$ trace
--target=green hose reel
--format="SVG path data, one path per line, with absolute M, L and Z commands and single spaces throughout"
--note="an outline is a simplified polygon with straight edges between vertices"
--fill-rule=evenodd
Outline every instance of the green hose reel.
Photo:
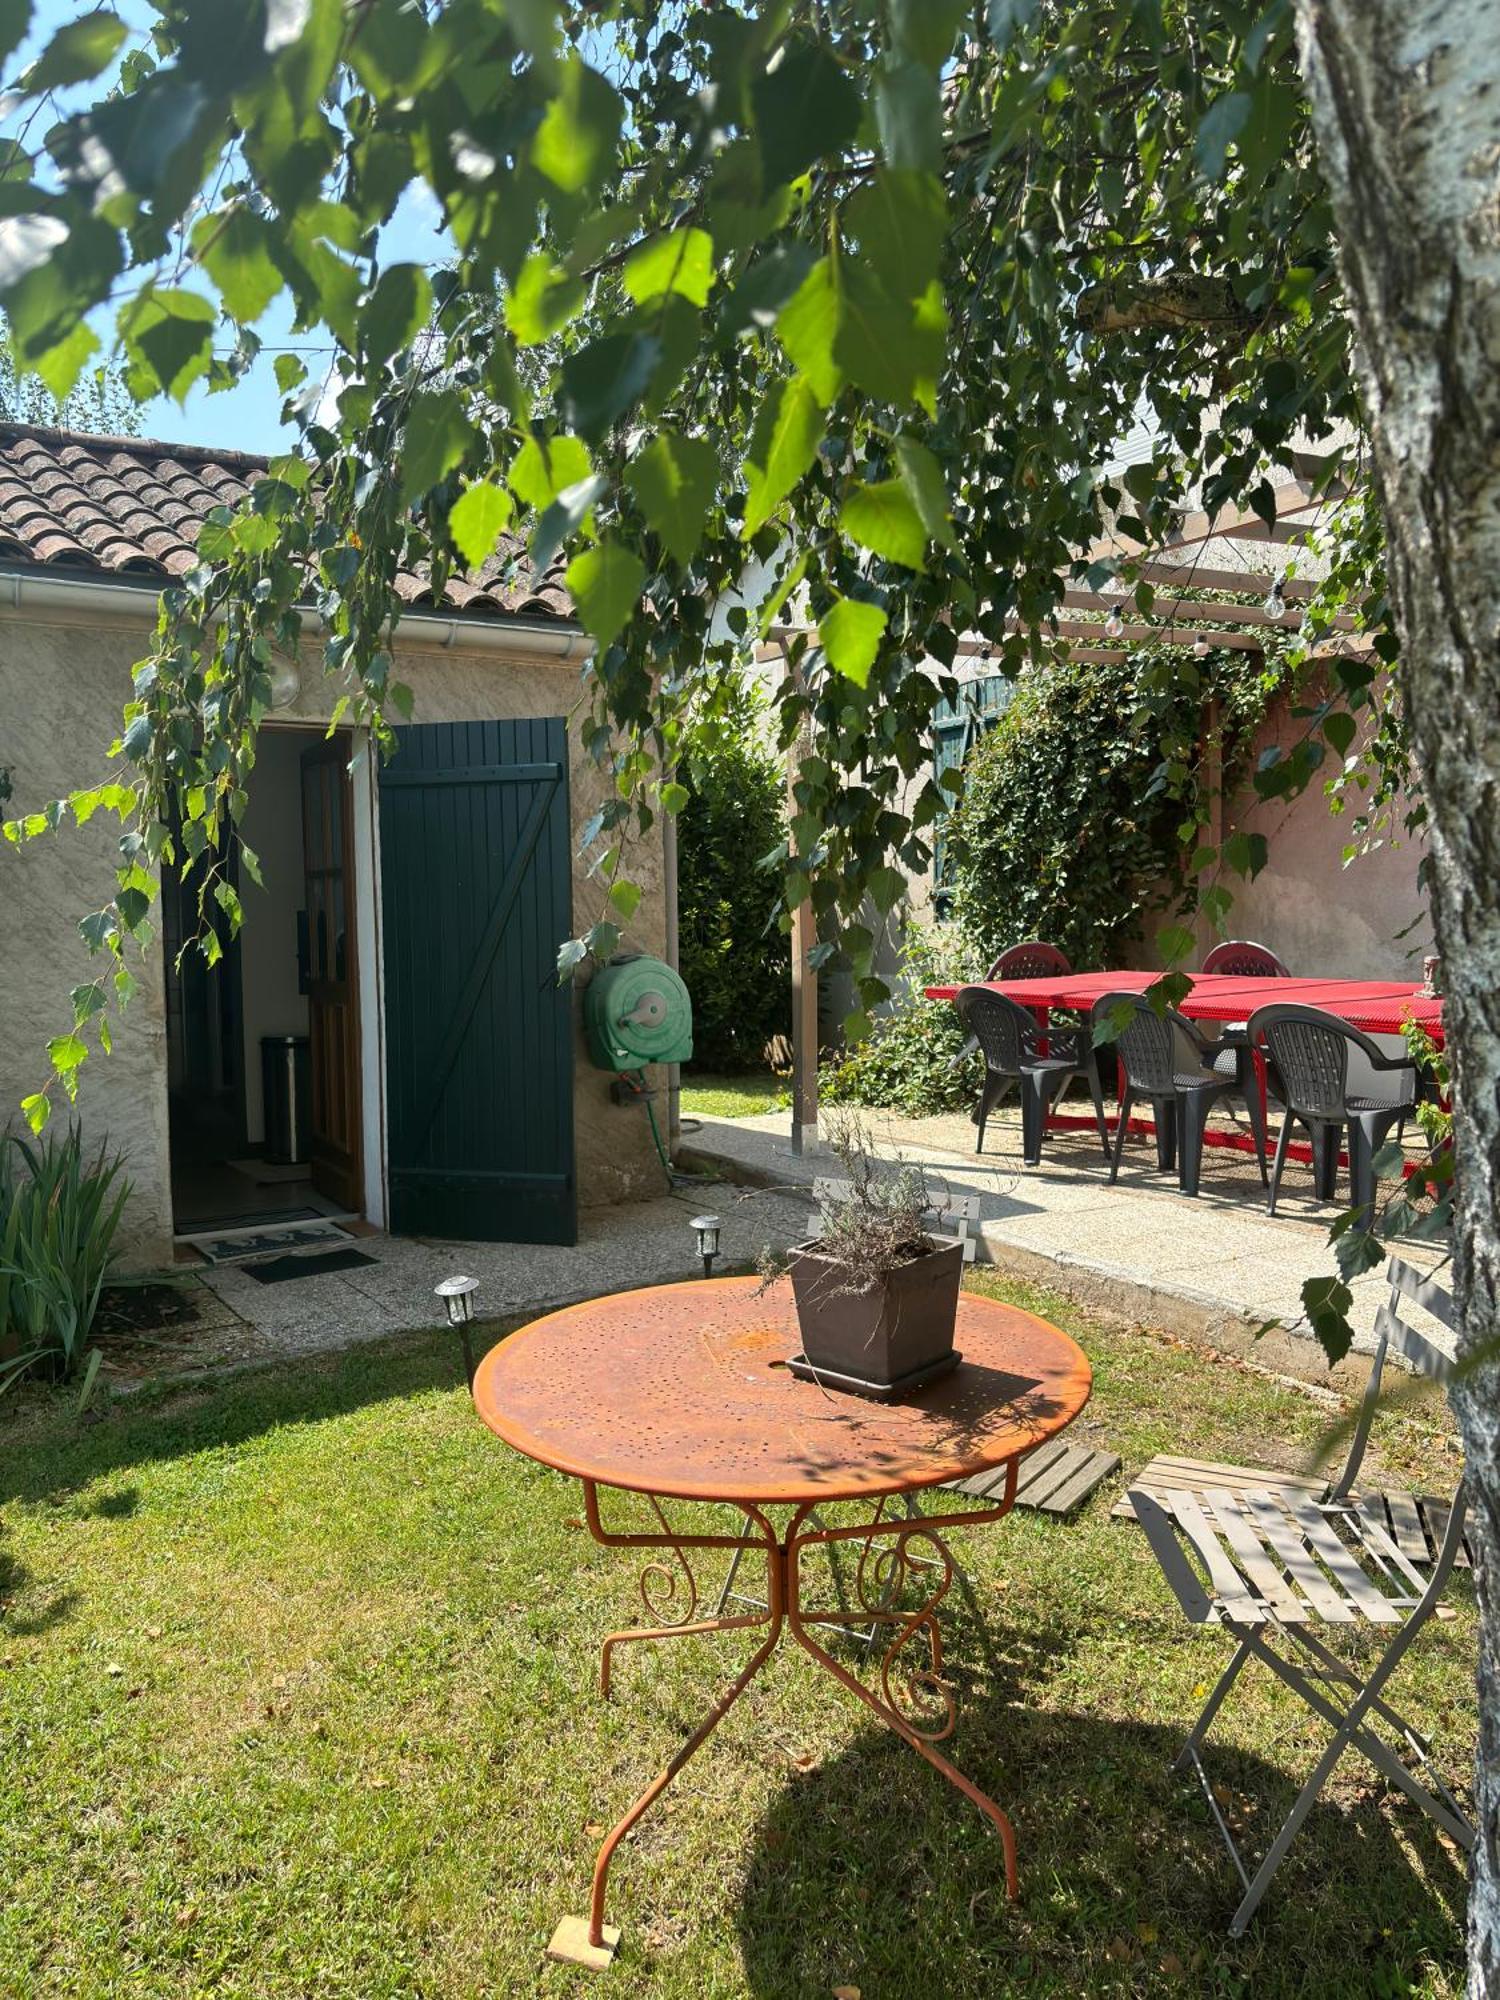
M 584 1012 L 590 1057 L 596 1068 L 616 1072 L 632 1071 L 651 1063 L 681 1063 L 692 1059 L 692 1013 L 689 992 L 678 974 L 659 959 L 641 955 L 614 960 L 602 968 L 585 990 Z

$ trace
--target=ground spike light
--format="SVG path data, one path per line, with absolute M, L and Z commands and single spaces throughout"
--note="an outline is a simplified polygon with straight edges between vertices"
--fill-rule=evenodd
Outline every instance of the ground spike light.
M 457 1275 L 445 1279 L 435 1287 L 435 1295 L 443 1301 L 449 1325 L 458 1331 L 462 1347 L 467 1381 L 472 1390 L 475 1369 L 470 1330 L 473 1317 L 473 1295 L 478 1289 L 479 1280 L 467 1276 Z
M 706 1214 L 693 1218 L 690 1227 L 695 1231 L 697 1251 L 702 1260 L 705 1279 L 711 1277 L 713 1264 L 719 1254 L 720 1240 L 720 1219 L 717 1215 Z

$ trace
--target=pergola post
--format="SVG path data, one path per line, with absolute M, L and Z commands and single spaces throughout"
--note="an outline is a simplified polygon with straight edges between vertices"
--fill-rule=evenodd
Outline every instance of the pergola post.
M 1199 768 L 1199 780 L 1204 802 L 1203 842 L 1221 851 L 1224 837 L 1222 703 L 1212 697 L 1203 708 Z M 1200 962 L 1218 940 L 1216 930 L 1199 902 L 1193 920 Z
M 809 958 L 816 943 L 816 927 L 812 902 L 805 899 L 792 913 L 791 946 L 792 1008 L 792 1101 L 791 1150 L 795 1156 L 818 1151 L 818 975 Z

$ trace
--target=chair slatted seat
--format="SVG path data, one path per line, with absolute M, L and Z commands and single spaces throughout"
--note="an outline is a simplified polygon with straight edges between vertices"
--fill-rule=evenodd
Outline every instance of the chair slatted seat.
M 1244 1887 L 1229 1933 L 1242 1935 L 1300 1826 L 1344 1751 L 1354 1746 L 1465 1850 L 1474 1846 L 1474 1828 L 1434 1765 L 1428 1739 L 1385 1702 L 1383 1688 L 1420 1629 L 1436 1609 L 1464 1549 L 1465 1492 L 1462 1482 L 1451 1504 L 1429 1496 L 1355 1492 L 1388 1353 L 1393 1347 L 1428 1376 L 1445 1379 L 1453 1357 L 1403 1315 L 1412 1300 L 1452 1329 L 1452 1301 L 1435 1281 L 1392 1259 L 1390 1300 L 1377 1323 L 1378 1343 L 1347 1464 L 1339 1480 L 1321 1492 L 1309 1481 L 1264 1475 L 1248 1484 L 1228 1477 L 1247 1468 L 1205 1467 L 1220 1476 L 1196 1482 L 1137 1480 L 1126 1496 L 1170 1591 L 1190 1624 L 1223 1627 L 1237 1641 L 1235 1651 L 1209 1696 L 1174 1768 L 1193 1768 Z M 1203 1763 L 1202 1747 L 1218 1710 L 1251 1657 L 1265 1665 L 1333 1730 L 1332 1739 L 1253 1875 L 1221 1810 Z M 1365 1675 L 1316 1636 L 1322 1624 L 1378 1630 L 1387 1642 Z M 1191 1460 L 1173 1468 L 1190 1474 Z

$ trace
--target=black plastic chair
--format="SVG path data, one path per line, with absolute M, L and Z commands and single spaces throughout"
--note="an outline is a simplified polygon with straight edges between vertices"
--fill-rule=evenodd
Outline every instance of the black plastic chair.
M 1247 1031 L 1252 1044 L 1262 1043 L 1276 1067 L 1286 1111 L 1271 1175 L 1268 1212 L 1274 1215 L 1292 1130 L 1297 1122 L 1308 1128 L 1312 1143 L 1315 1193 L 1320 1200 L 1331 1200 L 1335 1194 L 1341 1136 L 1347 1128 L 1352 1202 L 1368 1227 L 1376 1194 L 1375 1157 L 1393 1127 L 1400 1129 L 1414 1112 L 1420 1093 L 1418 1073 L 1409 1055 L 1388 1053 L 1371 1037 L 1336 1015 L 1303 1004 L 1271 1003 L 1252 1014 Z
M 1038 1165 L 1048 1113 L 1071 1079 L 1080 1075 L 1089 1083 L 1103 1152 L 1109 1158 L 1109 1142 L 1097 1058 L 1090 1040 L 1082 1034 L 1043 1030 L 1028 1010 L 987 986 L 961 988 L 953 1003 L 960 1019 L 984 1055 L 986 1074 L 975 1117 L 978 1128 L 976 1154 L 982 1151 L 988 1116 L 1015 1086 L 1021 1097 L 1024 1163 Z M 1048 1045 L 1045 1054 L 1040 1046 L 1044 1038 Z
M 1236 977 L 1291 977 L 1289 968 L 1270 948 L 1250 940 L 1225 940 L 1211 949 L 1199 970 L 1204 975 L 1215 974 Z
M 1199 1194 L 1206 1117 L 1216 1102 L 1230 1095 L 1242 1095 L 1248 1110 L 1262 1178 L 1266 1177 L 1266 1142 L 1257 1089 L 1242 1087 L 1235 1063 L 1216 1068 L 1236 1052 L 1201 1036 L 1192 1023 L 1174 1008 L 1159 1015 L 1144 996 L 1133 991 L 1103 995 L 1094 1005 L 1091 1020 L 1095 1027 L 1112 1020 L 1118 1010 L 1130 1013 L 1113 1042 L 1125 1073 L 1111 1165 L 1110 1182 L 1117 1180 L 1132 1106 L 1140 1098 L 1150 1099 L 1154 1114 L 1158 1167 L 1163 1173 L 1177 1165 L 1180 1191 L 1191 1196 Z
M 1004 949 L 995 959 L 985 977 L 991 981 L 1068 975 L 1073 969 L 1071 963 L 1059 948 L 1042 940 L 1029 940 Z

